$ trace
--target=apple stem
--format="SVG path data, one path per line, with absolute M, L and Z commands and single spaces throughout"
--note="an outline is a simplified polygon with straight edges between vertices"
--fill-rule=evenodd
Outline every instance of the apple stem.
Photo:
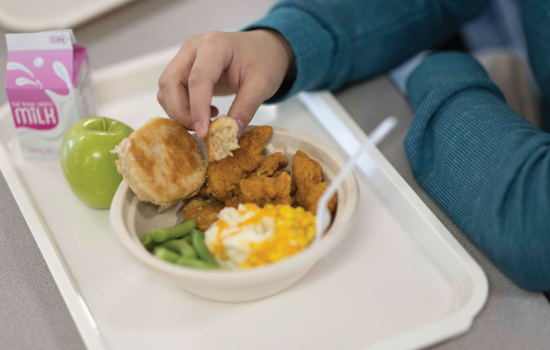
M 106 126 L 106 122 L 105 117 L 102 117 L 103 123 L 103 131 L 106 131 L 107 127 Z

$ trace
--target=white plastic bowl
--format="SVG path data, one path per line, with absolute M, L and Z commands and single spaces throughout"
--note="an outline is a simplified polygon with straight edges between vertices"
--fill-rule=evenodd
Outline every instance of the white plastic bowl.
M 196 295 L 212 300 L 230 302 L 250 301 L 267 297 L 277 293 L 289 287 L 307 273 L 313 265 L 336 247 L 349 232 L 358 204 L 358 188 L 355 176 L 351 173 L 337 192 L 338 204 L 335 218 L 329 230 L 319 242 L 314 242 L 307 248 L 293 256 L 272 264 L 250 269 L 235 271 L 214 271 L 189 268 L 173 264 L 157 258 L 150 253 L 142 246 L 139 237 L 157 228 L 168 227 L 180 223 L 183 219 L 182 208 L 183 202 L 171 209 L 159 214 L 156 206 L 140 201 L 124 181 L 120 185 L 113 200 L 110 211 L 111 228 L 120 243 L 133 258 L 154 273 L 167 279 Z M 265 145 L 265 156 L 281 151 L 289 161 L 288 169 L 296 151 L 301 150 L 321 164 L 325 181 L 330 181 L 345 164 L 345 160 L 333 149 L 324 143 L 310 136 L 291 130 L 274 127 L 272 136 Z M 205 143 L 199 141 L 203 154 Z M 254 126 L 250 126 L 245 129 L 245 134 Z

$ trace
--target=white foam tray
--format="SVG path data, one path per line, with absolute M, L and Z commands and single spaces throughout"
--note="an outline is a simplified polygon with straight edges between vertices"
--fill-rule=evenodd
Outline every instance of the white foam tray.
M 134 0 L 40 0 L 8 0 L 1 2 L 0 11 L 0 25 L 10 30 L 25 32 L 70 28 L 74 27 Z
M 298 283 L 278 295 L 256 302 L 231 304 L 208 301 L 192 295 L 154 276 L 133 261 L 118 244 L 110 231 L 108 210 L 93 210 L 80 202 L 65 183 L 58 161 L 27 161 L 22 159 L 9 108 L 5 104 L 0 110 L 0 168 L 17 201 L 87 347 L 93 349 L 317 349 L 418 349 L 439 342 L 467 331 L 486 300 L 488 289 L 485 274 L 376 148 L 370 154 L 374 163 L 364 163 L 361 171 L 357 171 L 361 195 L 357 219 L 352 232 L 336 250 L 320 262 Z M 157 80 L 164 67 L 175 53 L 174 48 L 97 71 L 94 75 L 95 87 L 100 114 L 118 119 L 137 129 L 150 117 L 165 114 L 156 101 Z M 261 106 L 253 122 L 292 129 L 311 135 L 329 144 L 345 157 L 367 138 L 330 93 L 300 95 L 309 110 L 296 97 L 276 106 Z M 228 110 L 231 98 L 219 98 L 214 101 L 222 113 Z

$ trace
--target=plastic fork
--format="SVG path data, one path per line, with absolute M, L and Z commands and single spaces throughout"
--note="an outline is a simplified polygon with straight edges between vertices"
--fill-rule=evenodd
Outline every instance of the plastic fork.
M 373 147 L 381 142 L 397 124 L 397 118 L 390 116 L 380 123 L 368 136 L 368 140 L 363 143 L 360 148 L 331 182 L 328 188 L 324 192 L 318 202 L 316 214 L 316 235 L 315 240 L 318 241 L 321 239 L 323 234 L 330 224 L 331 217 L 327 207 L 329 201 L 345 179 L 357 164 L 358 160 L 368 152 Z

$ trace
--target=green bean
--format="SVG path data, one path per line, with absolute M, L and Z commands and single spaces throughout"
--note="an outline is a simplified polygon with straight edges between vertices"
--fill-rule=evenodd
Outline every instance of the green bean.
M 188 235 L 183 238 L 182 239 L 186 241 L 188 244 L 192 245 L 192 237 L 190 233 L 189 235 Z
M 188 234 L 196 227 L 196 223 L 194 219 L 185 220 L 180 224 L 176 226 L 162 229 L 153 230 L 151 234 L 153 238 L 156 243 L 160 243 L 171 239 L 180 238 Z
M 154 247 L 154 253 L 158 258 L 174 263 L 180 256 L 176 253 L 164 247 Z
M 195 230 L 194 228 L 191 232 L 191 235 L 190 236 L 192 237 L 193 232 L 197 231 L 200 235 L 200 236 L 204 241 L 205 233 L 195 228 Z
M 184 266 L 191 267 L 207 269 L 218 269 L 220 268 L 216 265 L 211 264 L 204 261 L 193 258 L 183 257 L 181 257 L 176 260 L 176 264 Z
M 217 266 L 216 262 L 212 256 L 205 243 L 200 231 L 198 230 L 193 230 L 191 233 L 193 248 L 194 246 L 195 250 L 201 259 L 206 262 L 214 265 Z
M 149 234 L 145 234 L 140 237 L 140 239 L 141 243 L 147 248 L 149 249 L 153 247 L 154 245 L 154 241 L 151 235 Z
M 170 240 L 163 243 L 160 246 L 168 249 L 175 252 L 184 257 L 195 258 L 196 256 L 195 250 L 193 248 L 188 242 L 183 239 L 173 239 L 175 240 Z

